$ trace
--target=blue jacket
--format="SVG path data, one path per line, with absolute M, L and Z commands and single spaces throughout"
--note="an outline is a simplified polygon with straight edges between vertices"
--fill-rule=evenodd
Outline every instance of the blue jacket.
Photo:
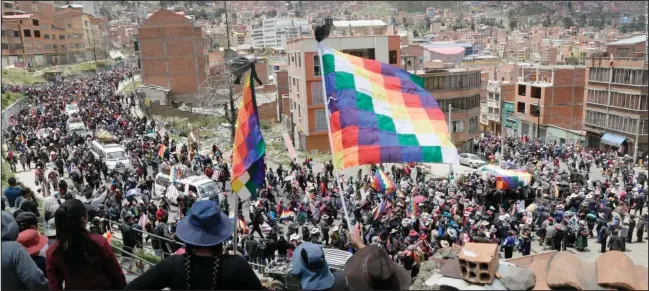
M 17 198 L 21 196 L 22 189 L 20 187 L 16 186 L 10 186 L 5 188 L 4 194 L 7 199 L 9 203 L 9 207 L 16 207 L 15 202 Z
M 1 290 L 48 290 L 48 281 L 44 274 L 31 257 L 24 247 L 16 241 L 19 231 L 18 225 L 12 215 L 2 210 L 2 255 L 1 259 L 2 263 L 2 271 Z
M 504 240 L 503 247 L 513 247 L 515 245 L 515 241 L 514 237 L 510 236 L 509 236 Z

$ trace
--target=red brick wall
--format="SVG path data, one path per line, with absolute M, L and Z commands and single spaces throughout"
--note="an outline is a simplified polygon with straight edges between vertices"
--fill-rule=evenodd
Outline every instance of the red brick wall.
M 510 83 L 508 84 L 501 84 L 501 97 L 503 101 L 510 102 L 515 102 L 516 88 L 516 84 L 514 83 Z
M 204 47 L 203 35 L 200 28 L 194 28 L 188 19 L 175 13 L 162 9 L 150 16 L 139 30 L 140 50 L 144 84 L 156 85 L 170 88 L 172 96 L 193 94 L 201 83 L 205 80 L 209 71 L 209 56 Z
M 278 122 L 277 115 L 277 103 L 278 102 L 274 101 L 269 103 L 263 104 L 258 106 L 258 112 L 260 120 L 269 121 L 273 123 L 274 123 Z

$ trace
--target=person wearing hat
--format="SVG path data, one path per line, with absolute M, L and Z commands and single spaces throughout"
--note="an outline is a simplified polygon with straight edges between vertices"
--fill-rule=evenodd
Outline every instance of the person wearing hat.
M 186 245 L 186 252 L 182 255 L 174 255 L 167 258 L 136 278 L 126 286 L 125 290 L 158 290 L 166 288 L 173 290 L 263 290 L 261 283 L 253 270 L 243 257 L 238 255 L 224 255 L 223 243 L 230 238 L 234 230 L 234 226 L 230 218 L 220 210 L 219 205 L 214 201 L 208 200 L 194 202 L 192 209 L 187 216 L 179 221 L 176 231 L 176 237 Z
M 162 256 L 160 257 L 165 258 L 171 254 L 173 250 L 173 248 L 170 242 L 173 241 L 169 225 L 167 224 L 168 218 L 168 213 L 164 209 L 160 208 L 155 213 L 157 223 L 154 229 L 154 235 L 157 235 L 151 239 L 153 248 L 157 256 Z
M 64 281 L 66 289 L 93 289 L 114 290 L 123 288 L 126 284 L 125 277 L 110 244 L 103 236 L 87 232 L 87 213 L 84 205 L 79 199 L 71 199 L 66 201 L 56 210 L 55 217 L 56 232 L 58 241 L 48 248 L 46 257 L 47 273 L 50 290 L 62 290 Z
M 2 211 L 2 278 L 0 281 L 2 290 L 47 290 L 48 280 L 35 262 L 30 258 L 30 254 L 22 244 L 16 241 L 19 235 L 19 228 L 18 224 L 13 216 L 7 212 Z
M 14 213 L 14 214 L 16 221 L 17 222 L 19 227 L 19 231 L 21 232 L 27 229 L 31 229 L 38 230 L 38 220 L 37 216 L 33 213 L 29 211 L 25 211 L 19 210 Z
M 25 247 L 25 248 L 33 260 L 39 268 L 45 275 L 47 278 L 46 267 L 46 260 L 45 255 L 47 248 L 48 244 L 48 238 L 45 236 L 39 234 L 37 230 L 29 228 L 20 232 L 16 241 Z
M 589 232 L 587 224 L 585 220 L 580 220 L 579 222 L 579 226 L 577 230 L 577 232 L 575 244 L 575 248 L 579 251 L 584 251 L 588 246 L 588 240 Z
M 350 257 L 345 264 L 343 272 L 349 290 L 409 290 L 411 279 L 411 274 L 402 266 L 392 261 L 385 249 L 373 245 L 367 246 L 360 245 L 356 241 L 357 252 Z M 353 237 L 359 235 L 354 233 Z M 356 238 L 354 242 L 361 238 Z
M 48 237 L 48 246 L 51 246 L 55 241 L 56 243 L 56 231 L 55 220 L 56 219 L 52 218 L 46 222 L 46 226 L 44 231 L 44 235 Z
M 326 213 L 321 216 L 321 220 L 319 224 L 321 231 L 322 237 L 322 241 L 324 245 L 328 245 L 330 240 L 329 237 L 329 231 L 330 225 L 329 220 L 328 222 L 329 217 Z
M 292 261 L 292 274 L 296 276 L 300 279 L 301 290 L 344 290 L 346 285 L 344 274 L 341 272 L 332 273 L 326 260 L 325 255 L 321 247 L 313 243 L 305 242 L 295 249 Z

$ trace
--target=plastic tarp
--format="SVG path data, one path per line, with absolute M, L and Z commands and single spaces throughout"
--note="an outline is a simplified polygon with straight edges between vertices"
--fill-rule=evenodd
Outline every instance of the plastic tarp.
M 605 133 L 601 138 L 601 142 L 612 146 L 619 147 L 626 139 L 626 137 L 610 133 Z

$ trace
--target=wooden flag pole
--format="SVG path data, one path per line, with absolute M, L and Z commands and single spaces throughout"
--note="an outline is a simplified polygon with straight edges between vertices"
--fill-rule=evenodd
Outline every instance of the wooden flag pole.
M 334 152 L 334 147 L 332 137 L 330 121 L 330 114 L 328 106 L 329 100 L 326 89 L 324 68 L 323 63 L 323 57 L 322 49 L 320 43 L 318 43 L 318 55 L 320 64 L 321 82 L 322 83 L 325 105 L 327 126 L 328 130 L 328 135 L 332 157 L 332 159 L 335 159 Z M 345 199 L 346 192 L 345 191 L 344 186 L 341 182 L 339 173 L 337 168 L 334 167 L 334 173 L 337 184 L 340 186 L 340 195 L 344 213 L 345 220 L 347 223 L 348 229 L 351 230 L 352 226 L 349 216 Z

